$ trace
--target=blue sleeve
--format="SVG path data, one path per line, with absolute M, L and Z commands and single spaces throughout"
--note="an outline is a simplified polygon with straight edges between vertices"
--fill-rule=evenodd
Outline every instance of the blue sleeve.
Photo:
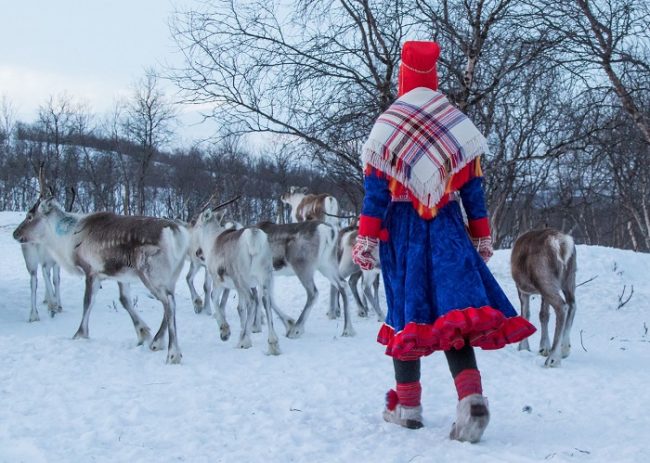
M 365 176 L 364 182 L 365 194 L 361 211 L 362 215 L 383 219 L 386 209 L 391 200 L 391 195 L 389 190 L 387 178 L 374 171 Z

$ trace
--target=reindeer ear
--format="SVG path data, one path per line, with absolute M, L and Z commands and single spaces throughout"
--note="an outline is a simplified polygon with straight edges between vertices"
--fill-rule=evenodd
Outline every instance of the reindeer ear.
M 213 215 L 213 214 L 212 210 L 208 208 L 201 214 L 201 216 L 204 222 L 207 222 L 211 220 Z
M 226 211 L 224 210 L 220 210 L 222 211 L 215 212 L 214 214 L 217 221 L 220 225 L 223 224 L 223 220 L 226 214 Z
M 50 213 L 55 207 L 56 203 L 55 199 L 51 197 L 50 198 L 44 199 L 40 202 L 38 209 L 41 213 L 46 214 Z
M 301 191 L 303 194 L 307 194 L 309 190 L 308 189 L 307 187 L 303 187 L 302 186 Z

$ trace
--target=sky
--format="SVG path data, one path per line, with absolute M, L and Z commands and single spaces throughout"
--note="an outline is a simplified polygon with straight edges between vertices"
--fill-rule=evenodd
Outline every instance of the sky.
M 95 113 L 107 113 L 116 99 L 128 96 L 131 86 L 144 75 L 145 68 L 152 67 L 161 68 L 169 64 L 178 64 L 180 59 L 168 27 L 168 18 L 175 7 L 187 5 L 191 0 L 0 0 L 0 96 L 6 96 L 16 109 L 19 120 L 30 121 L 36 117 L 39 105 L 44 104 L 50 96 L 57 96 L 65 93 L 88 104 Z M 198 113 L 191 108 L 182 108 L 179 138 L 192 139 L 209 136 L 211 129 L 207 124 L 196 125 L 199 120 Z M 172 95 L 176 89 L 170 84 L 164 83 L 167 92 Z

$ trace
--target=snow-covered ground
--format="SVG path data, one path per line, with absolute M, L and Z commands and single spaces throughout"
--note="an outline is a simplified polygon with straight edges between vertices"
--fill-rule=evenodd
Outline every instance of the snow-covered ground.
M 385 391 L 393 386 L 391 362 L 374 339 L 379 326 L 376 320 L 353 317 L 357 337 L 341 338 L 342 321 L 326 319 L 328 288 L 324 278 L 317 279 L 320 297 L 301 340 L 281 339 L 282 356 L 267 356 L 265 333 L 255 334 L 251 350 L 235 350 L 238 322 L 232 303 L 227 312 L 234 334 L 228 342 L 220 341 L 215 319 L 194 313 L 184 279 L 177 286 L 179 343 L 184 355 L 182 365 L 165 365 L 165 353 L 138 346 L 129 316 L 119 307 L 117 284 L 105 281 L 90 319 L 90 340 L 71 340 L 81 318 L 83 283 L 78 276 L 62 275 L 63 313 L 49 319 L 45 305 L 40 307 L 41 322 L 29 323 L 29 283 L 19 246 L 10 235 L 24 214 L 1 212 L 0 223 L 0 462 L 292 462 L 527 462 L 531 461 L 622 462 L 650 462 L 650 444 L 646 443 L 650 426 L 650 306 L 650 255 L 599 247 L 578 246 L 578 282 L 596 278 L 577 289 L 578 309 L 572 336 L 573 353 L 556 369 L 543 368 L 543 357 L 508 346 L 500 351 L 477 351 L 485 392 L 490 401 L 492 419 L 481 443 L 474 445 L 450 441 L 447 437 L 455 413 L 456 393 L 443 356 L 435 354 L 423 362 L 423 400 L 425 428 L 413 432 L 384 422 L 381 417 Z M 297 316 L 306 296 L 295 277 L 277 277 L 276 292 L 280 306 Z M 513 301 L 518 300 L 509 273 L 509 250 L 497 251 L 489 265 Z M 163 309 L 136 284 L 137 308 L 153 331 L 159 326 Z M 635 289 L 630 303 L 617 310 L 622 287 Z M 539 299 L 532 302 L 536 327 Z M 538 347 L 539 334 L 531 338 L 531 347 Z

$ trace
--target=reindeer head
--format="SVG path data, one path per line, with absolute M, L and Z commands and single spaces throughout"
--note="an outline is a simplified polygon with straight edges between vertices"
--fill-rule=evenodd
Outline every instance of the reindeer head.
M 28 212 L 26 217 L 14 231 L 13 236 L 19 243 L 36 242 L 40 242 L 44 241 L 48 231 L 49 223 L 49 218 L 58 212 L 62 212 L 62 208 L 54 198 L 42 198 L 41 196 Z
M 309 191 L 307 187 L 291 186 L 288 192 L 283 193 L 280 198 L 282 202 L 286 203 L 290 203 L 294 197 L 298 197 L 303 198 Z

